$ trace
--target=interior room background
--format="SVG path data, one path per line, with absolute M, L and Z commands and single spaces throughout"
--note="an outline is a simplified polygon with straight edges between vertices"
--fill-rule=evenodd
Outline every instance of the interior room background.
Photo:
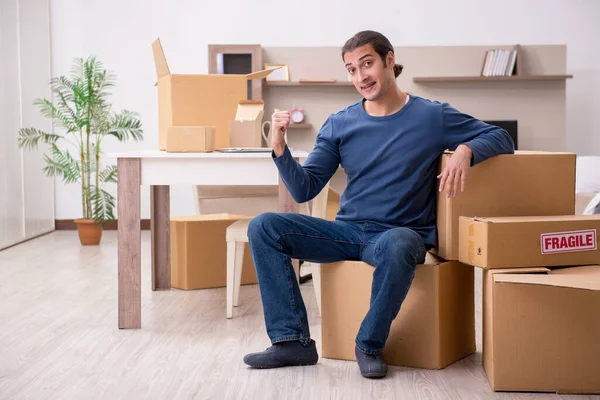
M 566 82 L 566 150 L 583 155 L 600 155 L 600 53 L 597 48 L 600 35 L 600 2 L 593 0 L 530 0 L 506 0 L 502 2 L 469 0 L 442 1 L 426 0 L 389 0 L 373 2 L 351 0 L 287 2 L 279 1 L 254 2 L 235 0 L 226 2 L 147 0 L 3 0 L 0 4 L 0 91 L 2 110 L 0 121 L 0 143 L 7 155 L 0 158 L 0 212 L 8 215 L 16 210 L 10 203 L 23 198 L 32 210 L 45 209 L 38 218 L 32 218 L 31 230 L 51 229 L 54 220 L 80 218 L 81 203 L 77 185 L 64 185 L 57 179 L 53 186 L 39 174 L 42 162 L 22 162 L 27 157 L 16 148 L 17 128 L 24 125 L 49 129 L 49 122 L 40 117 L 30 101 L 33 96 L 48 96 L 47 78 L 69 73 L 73 58 L 95 55 L 118 77 L 113 99 L 115 109 L 129 109 L 139 112 L 143 122 L 145 142 L 106 142 L 105 152 L 158 148 L 156 75 L 151 46 L 153 40 L 160 36 L 172 73 L 208 73 L 208 44 L 259 44 L 265 47 L 306 46 L 332 46 L 340 48 L 346 40 L 359 30 L 374 29 L 386 34 L 394 46 L 438 46 L 560 44 L 567 45 L 567 73 L 575 76 Z M 173 186 L 171 190 L 171 215 L 187 215 L 196 213 L 193 187 Z M 142 188 L 142 218 L 149 218 L 149 188 Z M 23 190 L 11 184 L 17 174 L 20 180 L 28 180 L 30 189 Z M 314 139 L 314 134 L 302 141 L 304 147 Z M 396 54 L 397 62 L 403 63 L 402 54 Z M 5 193 L 20 195 L 12 200 Z M 272 110 L 266 109 L 265 119 L 269 118 Z

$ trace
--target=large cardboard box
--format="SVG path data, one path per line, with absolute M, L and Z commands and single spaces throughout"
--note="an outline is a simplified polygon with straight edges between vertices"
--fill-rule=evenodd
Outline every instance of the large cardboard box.
M 167 139 L 166 152 L 211 152 L 215 150 L 215 127 L 201 126 L 194 127 L 182 126 L 177 126 L 173 127 L 169 127 L 167 131 Z
M 425 264 L 417 266 L 412 285 L 397 317 L 393 322 L 383 355 L 387 364 L 419 368 L 440 369 L 475 352 L 474 301 L 474 268 L 455 261 L 446 262 L 429 253 Z M 369 308 L 372 279 L 374 268 L 366 263 L 347 261 L 322 265 L 321 280 L 321 301 L 322 351 L 323 357 L 348 360 L 355 360 L 355 339 L 361 323 Z
M 340 201 L 341 197 L 339 193 L 335 190 L 330 187 L 327 200 L 326 215 L 326 220 L 335 220 L 340 208 Z
M 584 216 L 550 216 L 528 217 L 494 217 L 488 218 L 460 217 L 459 236 L 459 260 L 464 263 L 484 268 L 499 268 L 541 266 L 564 266 L 600 264 L 600 251 L 597 234 L 600 230 L 600 215 L 588 215 Z
M 493 270 L 483 270 L 483 364 L 492 388 L 497 391 L 532 391 L 566 393 L 600 393 L 600 266 L 584 266 L 551 270 L 544 268 Z
M 215 145 L 217 149 L 229 146 L 228 123 L 235 118 L 237 106 L 241 100 L 247 100 L 248 80 L 261 79 L 269 75 L 273 70 L 264 70 L 246 74 L 171 74 L 160 40 L 156 39 L 152 44 L 158 83 L 159 150 L 166 150 L 167 130 L 169 126 L 215 126 L 216 130 Z
M 278 209 L 278 186 L 274 185 L 230 186 L 196 186 L 197 202 L 198 214 L 209 214 L 226 213 L 250 216 L 255 216 L 262 213 Z
M 229 121 L 229 138 L 231 147 L 261 147 L 261 132 L 264 109 L 264 102 L 261 100 L 243 100 L 239 102 L 234 121 Z
M 458 217 L 463 216 L 493 217 L 510 216 L 560 215 L 575 215 L 575 171 L 576 155 L 572 153 L 558 153 L 527 151 L 518 151 L 513 154 L 505 154 L 493 157 L 471 168 L 468 175 L 466 189 L 454 198 L 447 198 L 445 193 L 438 193 L 437 206 L 437 220 L 438 246 L 435 251 L 439 256 L 449 260 L 458 260 Z M 442 156 L 440 170 L 446 166 L 452 154 L 448 152 Z
M 231 214 L 215 214 L 211 215 L 199 215 L 180 217 L 172 217 L 170 225 L 171 241 L 171 287 L 188 290 L 222 287 L 226 287 L 227 256 L 226 233 L 227 227 L 236 221 L 251 217 Z M 250 250 L 246 243 L 241 282 L 243 284 L 254 284 L 258 283 Z

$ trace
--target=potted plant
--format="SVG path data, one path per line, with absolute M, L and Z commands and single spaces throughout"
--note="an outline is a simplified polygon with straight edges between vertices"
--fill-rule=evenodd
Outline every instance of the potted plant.
M 50 81 L 54 102 L 47 99 L 37 99 L 33 102 L 39 109 L 42 115 L 52 119 L 55 130 L 51 134 L 35 128 L 22 128 L 19 132 L 18 144 L 20 148 L 31 150 L 37 148 L 40 142 L 48 146 L 49 152 L 44 154 L 45 166 L 42 171 L 49 176 L 58 176 L 67 184 L 78 183 L 81 187 L 82 218 L 76 220 L 80 242 L 84 245 L 95 245 L 100 243 L 103 227 L 106 221 L 114 219 L 115 197 L 105 190 L 106 184 L 117 182 L 117 169 L 115 165 L 102 166 L 101 160 L 103 139 L 111 136 L 121 142 L 131 139 L 138 141 L 143 139 L 142 125 L 135 112 L 124 110 L 115 113 L 109 100 L 110 90 L 114 85 L 117 76 L 104 69 L 104 65 L 93 56 L 85 60 L 81 58 L 74 59 L 70 78 L 61 76 Z

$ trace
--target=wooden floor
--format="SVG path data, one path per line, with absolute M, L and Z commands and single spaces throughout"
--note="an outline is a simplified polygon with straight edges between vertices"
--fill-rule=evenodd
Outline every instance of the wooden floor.
M 321 359 L 316 366 L 252 371 L 243 364 L 242 357 L 246 352 L 262 350 L 270 345 L 265 333 L 260 299 L 257 285 L 242 287 L 240 298 L 242 303 L 232 320 L 225 319 L 225 290 L 182 291 L 178 290 L 152 292 L 150 288 L 149 257 L 149 232 L 142 232 L 142 330 L 118 330 L 117 325 L 117 268 L 116 231 L 105 232 L 101 246 L 81 247 L 74 231 L 58 231 L 0 252 L 0 399 L 324 399 L 503 399 L 532 398 L 549 399 L 568 398 L 589 399 L 593 396 L 559 396 L 551 394 L 492 393 L 481 365 L 481 306 L 477 307 L 477 353 L 441 371 L 433 371 L 391 367 L 387 379 L 375 381 L 362 378 L 355 362 Z M 309 312 L 313 337 L 320 343 L 320 323 L 312 286 L 308 283 L 301 286 Z

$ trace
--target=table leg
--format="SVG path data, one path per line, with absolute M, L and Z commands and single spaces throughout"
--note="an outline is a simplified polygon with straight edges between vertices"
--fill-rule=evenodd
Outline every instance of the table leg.
M 141 328 L 141 242 L 140 209 L 141 163 L 139 159 L 131 158 L 119 158 L 117 162 L 118 174 L 117 182 L 118 212 L 118 328 Z
M 279 180 L 278 191 L 278 212 L 299 212 L 299 204 L 294 201 L 289 192 L 283 181 L 280 176 Z M 298 283 L 300 278 L 299 264 L 299 260 L 295 259 L 292 259 L 292 263 Z
M 152 260 L 152 290 L 163 289 L 171 289 L 170 253 L 170 200 L 169 191 L 170 187 L 166 185 L 151 186 L 151 238 Z

